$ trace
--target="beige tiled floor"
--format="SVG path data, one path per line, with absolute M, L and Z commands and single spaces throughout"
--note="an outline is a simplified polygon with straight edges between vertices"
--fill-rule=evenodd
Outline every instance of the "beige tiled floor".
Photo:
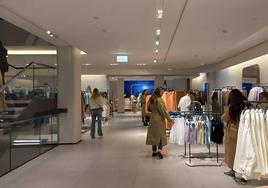
M 88 133 L 83 136 L 83 140 L 80 144 L 74 145 L 60 146 L 6 175 L 0 178 L 0 188 L 114 188 L 180 188 L 223 188 L 254 187 L 268 184 L 268 181 L 250 181 L 247 186 L 238 184 L 230 177 L 226 177 L 223 173 L 226 169 L 225 167 L 189 167 L 185 165 L 185 160 L 177 155 L 183 153 L 183 146 L 169 145 L 166 149 L 167 156 L 164 160 L 159 160 L 151 158 L 149 148 L 145 146 L 146 128 L 141 126 L 140 118 L 133 116 L 121 115 L 112 119 L 104 129 L 104 139 L 98 138 L 92 141 Z

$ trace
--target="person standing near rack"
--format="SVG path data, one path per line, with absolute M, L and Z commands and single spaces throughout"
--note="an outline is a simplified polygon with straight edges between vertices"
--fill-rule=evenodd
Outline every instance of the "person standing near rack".
M 91 138 L 94 139 L 95 139 L 95 125 L 97 119 L 98 127 L 98 134 L 101 138 L 103 136 L 102 129 L 102 117 L 103 105 L 102 98 L 100 94 L 98 89 L 96 88 L 93 89 L 92 95 L 90 99 L 88 108 L 90 108 L 91 115 L 92 119 L 91 128 Z
M 212 113 L 221 113 L 221 107 L 219 103 L 218 92 L 214 91 L 216 92 L 213 92 L 212 96 L 211 100 L 212 98 Z
M 150 116 L 150 123 L 148 129 L 146 143 L 148 145 L 152 145 L 152 156 L 154 157 L 158 156 L 161 159 L 163 159 L 162 150 L 163 146 L 167 145 L 166 128 L 166 124 L 165 119 L 166 119 L 171 123 L 173 124 L 174 122 L 170 117 L 168 113 L 164 102 L 162 98 L 161 98 L 164 92 L 164 91 L 161 87 L 157 87 L 154 91 L 148 102 L 148 109 Z
M 146 110 L 147 112 L 146 107 L 146 102 L 147 94 L 147 90 L 145 90 L 147 89 L 143 90 L 141 97 L 140 95 L 140 100 L 142 112 L 142 121 L 144 126 L 148 126 L 149 120 L 150 120 L 149 116 L 146 115 Z
M 191 90 L 188 90 L 186 94 L 186 95 L 181 98 L 179 103 L 178 105 L 178 109 L 181 111 L 190 111 L 192 100 L 193 94 Z
M 225 151 L 224 158 L 225 162 L 230 169 L 230 171 L 226 172 L 224 172 L 224 174 L 232 177 L 235 177 L 235 172 L 233 169 L 235 155 L 236 151 L 237 137 L 238 131 L 241 112 L 242 112 L 245 106 L 244 102 L 246 99 L 242 93 L 237 89 L 232 89 L 229 95 L 227 106 L 222 116 L 222 120 L 227 123 L 225 131 Z

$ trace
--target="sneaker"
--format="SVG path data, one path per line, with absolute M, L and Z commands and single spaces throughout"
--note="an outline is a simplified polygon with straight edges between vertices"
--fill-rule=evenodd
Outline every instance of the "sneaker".
M 156 157 L 158 155 L 157 152 L 153 152 L 152 155 L 152 157 Z
M 159 159 L 163 159 L 164 158 L 161 152 L 158 151 L 157 154 L 159 158 Z
M 228 171 L 223 173 L 228 176 L 235 177 L 235 172 L 232 170 Z
M 245 184 L 243 185 L 247 184 L 247 180 L 245 178 L 241 178 L 240 180 L 241 184 Z

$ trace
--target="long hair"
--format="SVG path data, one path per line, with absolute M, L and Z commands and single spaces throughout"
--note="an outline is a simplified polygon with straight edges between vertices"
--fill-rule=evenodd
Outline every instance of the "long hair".
M 213 103 L 214 101 L 218 101 L 218 92 L 215 91 L 214 93 L 213 91 L 212 98 Z
M 142 92 L 142 95 L 144 95 L 147 91 L 145 88 Z
M 246 100 L 245 96 L 237 89 L 234 89 L 230 92 L 228 100 L 229 112 L 230 119 L 235 122 L 239 122 L 240 117 L 241 113 L 243 110 L 245 106 L 245 105 L 244 101 Z
M 92 99 L 94 100 L 98 97 L 100 96 L 99 90 L 96 88 L 94 88 L 92 95 Z
M 163 88 L 161 87 L 157 87 L 153 92 L 149 100 L 149 101 L 153 103 L 153 102 L 157 100 L 158 97 L 161 97 L 161 90 L 163 90 Z

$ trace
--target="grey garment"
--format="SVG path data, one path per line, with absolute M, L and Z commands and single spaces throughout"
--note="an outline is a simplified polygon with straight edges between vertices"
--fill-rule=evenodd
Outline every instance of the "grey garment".
M 260 105 L 259 103 L 257 107 L 261 109 L 268 109 L 268 103 L 261 103 Z
M 102 124 L 101 120 L 102 116 L 102 110 L 100 109 L 95 109 L 91 111 L 92 122 L 91 125 L 91 137 L 94 138 L 95 136 L 95 128 L 96 130 L 95 125 L 97 119 L 98 127 L 98 134 L 99 136 L 103 136 L 102 129 Z

